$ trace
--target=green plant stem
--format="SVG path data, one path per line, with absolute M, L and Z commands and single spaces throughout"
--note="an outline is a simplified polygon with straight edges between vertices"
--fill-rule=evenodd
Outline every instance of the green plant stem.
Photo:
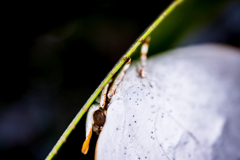
M 81 118 L 86 112 L 90 106 L 97 97 L 102 90 L 102 89 L 108 82 L 113 76 L 121 67 L 124 63 L 126 59 L 128 59 L 131 55 L 144 40 L 159 24 L 168 14 L 172 12 L 177 5 L 183 1 L 184 0 L 175 0 L 158 18 L 154 21 L 142 35 L 138 38 L 130 48 L 119 61 L 110 72 L 107 76 L 102 82 L 99 86 L 90 97 L 85 104 L 78 113 L 67 128 L 55 145 L 51 151 L 48 155 L 45 160 L 51 160 L 58 151 L 62 145 L 66 140 L 69 135 L 75 127 Z

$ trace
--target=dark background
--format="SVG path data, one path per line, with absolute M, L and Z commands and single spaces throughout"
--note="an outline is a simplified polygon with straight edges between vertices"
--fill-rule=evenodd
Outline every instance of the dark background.
M 44 159 L 77 113 L 107 74 L 137 38 L 171 2 L 170 0 L 153 2 L 147 1 L 143 2 L 103 0 L 99 1 L 81 1 L 57 3 L 37 1 L 30 3 L 13 4 L 5 8 L 9 11 L 5 13 L 5 17 L 2 21 L 2 44 L 0 64 L 0 155 L 13 159 L 19 158 L 39 160 Z M 210 42 L 221 43 L 240 47 L 240 1 L 215 0 L 211 1 L 203 0 L 187 0 L 175 10 L 152 34 L 149 55 L 180 46 Z M 85 157 L 81 152 L 82 144 L 85 138 L 85 115 L 61 149 L 55 159 L 82 159 L 93 158 L 97 135 L 92 138 L 89 152 Z M 132 58 L 138 58 L 137 51 Z

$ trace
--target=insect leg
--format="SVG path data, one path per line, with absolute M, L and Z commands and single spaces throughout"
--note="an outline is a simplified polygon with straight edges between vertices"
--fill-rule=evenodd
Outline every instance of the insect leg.
M 110 100 L 114 94 L 118 86 L 123 78 L 125 74 L 125 73 L 129 67 L 131 63 L 131 59 L 128 59 L 128 60 L 121 71 L 120 72 L 117 76 L 112 85 L 109 91 L 107 97 L 108 95 L 108 100 Z
M 141 67 L 138 68 L 139 75 L 143 78 L 145 78 L 147 75 L 146 70 L 147 56 L 149 44 L 150 38 L 149 36 L 145 41 L 141 48 Z
M 86 124 L 86 138 L 82 146 L 82 150 L 81 150 L 83 154 L 87 154 L 89 147 L 90 141 L 92 134 L 92 127 L 94 122 L 93 119 L 93 115 L 95 111 L 99 109 L 99 104 L 93 104 L 90 108 L 87 115 Z
M 109 86 L 112 81 L 112 79 L 110 79 L 108 83 L 106 85 L 102 91 L 100 101 L 100 106 L 103 110 L 104 109 L 106 102 L 106 97 Z

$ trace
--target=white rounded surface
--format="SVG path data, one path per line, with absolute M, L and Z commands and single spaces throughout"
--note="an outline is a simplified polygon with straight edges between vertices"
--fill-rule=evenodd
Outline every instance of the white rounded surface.
M 220 160 L 240 158 L 240 97 L 240 51 L 230 47 L 213 44 L 207 44 L 205 45 L 191 46 L 170 51 L 165 54 L 151 57 L 147 62 L 147 78 L 140 78 L 137 71 L 137 63 L 133 63 L 127 72 L 111 101 L 111 104 L 108 109 L 106 122 L 100 135 L 97 144 L 96 155 L 98 160 L 137 159 L 156 159 L 167 160 L 171 159 L 184 160 L 211 160 L 216 159 Z

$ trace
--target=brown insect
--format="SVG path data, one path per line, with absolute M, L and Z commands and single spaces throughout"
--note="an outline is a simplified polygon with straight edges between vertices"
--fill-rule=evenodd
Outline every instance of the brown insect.
M 82 152 L 83 154 L 87 154 L 89 147 L 90 140 L 92 135 L 92 131 L 93 131 L 98 135 L 99 135 L 103 127 L 106 120 L 106 116 L 108 105 L 117 88 L 118 87 L 131 63 L 131 58 L 127 59 L 126 58 L 126 62 L 124 66 L 115 79 L 112 84 L 112 79 L 109 81 L 103 89 L 100 98 L 96 98 L 96 103 L 91 106 L 89 110 L 87 115 L 86 126 L 86 138 L 83 144 L 82 148 Z M 145 72 L 146 64 L 146 57 L 148 50 L 148 46 L 150 39 L 151 38 L 147 38 L 142 46 L 141 51 L 141 65 L 138 70 L 139 74 L 142 78 L 146 77 L 146 70 Z M 109 90 L 109 88 L 110 84 L 111 86 Z

